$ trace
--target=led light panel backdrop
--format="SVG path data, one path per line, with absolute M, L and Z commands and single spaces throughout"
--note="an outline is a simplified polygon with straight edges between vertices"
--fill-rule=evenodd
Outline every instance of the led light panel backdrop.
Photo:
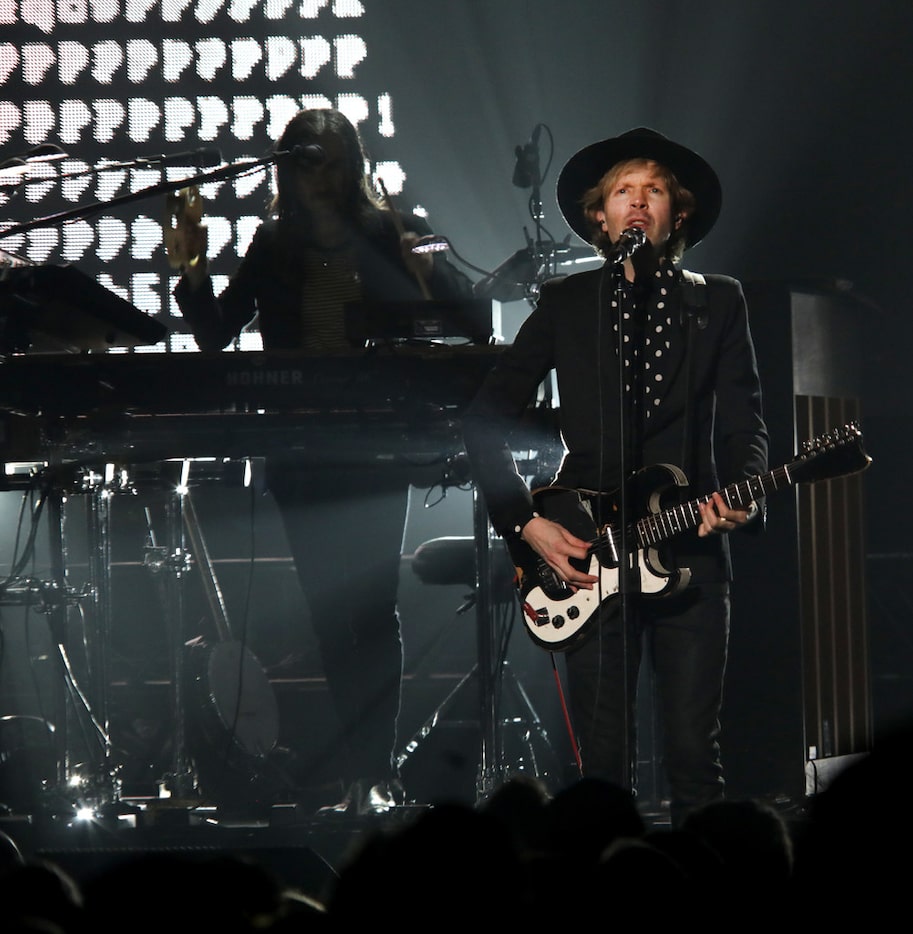
M 172 330 L 166 342 L 144 351 L 196 350 L 171 296 L 176 273 L 169 267 L 163 245 L 164 199 L 161 186 L 213 172 L 216 165 L 252 162 L 250 171 L 200 184 L 216 290 L 220 289 L 245 251 L 273 193 L 273 165 L 264 159 L 289 119 L 302 107 L 338 107 L 360 128 L 370 154 L 373 142 L 395 135 L 392 95 L 362 83 L 359 71 L 371 52 L 358 30 L 366 11 L 359 0 L 227 0 L 164 0 L 160 2 L 109 0 L 0 0 L 0 188 L 0 233 L 26 227 L 0 239 L 0 261 L 74 265 Z M 405 174 L 397 160 L 383 160 L 368 167 L 393 197 L 402 192 Z M 40 157 L 49 143 L 67 155 L 51 161 Z M 259 334 L 245 334 L 243 349 L 257 349 Z M 99 209 L 80 216 L 94 204 Z

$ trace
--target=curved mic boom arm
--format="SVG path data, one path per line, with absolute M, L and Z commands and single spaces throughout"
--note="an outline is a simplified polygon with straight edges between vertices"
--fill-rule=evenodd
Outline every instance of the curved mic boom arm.
M 275 160 L 275 153 L 262 158 L 235 163 L 205 173 L 175 181 L 164 181 L 132 193 L 114 198 L 106 202 L 97 202 L 19 224 L 0 230 L 0 240 L 37 228 L 53 226 L 71 220 L 87 218 L 106 208 L 123 205 L 146 198 L 169 193 L 178 189 L 207 182 L 224 180 L 259 168 Z

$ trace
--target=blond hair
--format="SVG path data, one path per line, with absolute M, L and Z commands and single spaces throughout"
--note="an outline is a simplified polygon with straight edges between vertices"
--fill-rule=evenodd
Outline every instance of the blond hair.
M 694 195 L 680 184 L 673 172 L 661 163 L 647 158 L 633 158 L 616 163 L 610 168 L 595 185 L 585 192 L 580 202 L 590 231 L 590 241 L 601 255 L 606 255 L 612 244 L 597 215 L 604 210 L 606 194 L 624 173 L 631 170 L 644 168 L 657 174 L 663 179 L 669 189 L 673 219 L 682 221 L 673 230 L 665 246 L 665 255 L 676 263 L 681 259 L 687 245 L 688 218 L 694 213 L 696 202 Z

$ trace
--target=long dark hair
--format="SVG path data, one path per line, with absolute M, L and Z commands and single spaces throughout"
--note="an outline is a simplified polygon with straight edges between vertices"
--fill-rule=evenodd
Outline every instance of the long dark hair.
M 380 206 L 378 197 L 373 190 L 366 172 L 367 152 L 355 126 L 338 109 L 303 109 L 292 118 L 276 143 L 274 150 L 278 153 L 291 153 L 294 147 L 312 144 L 325 133 L 332 133 L 344 143 L 347 187 L 344 207 L 347 216 L 357 223 L 363 223 L 375 215 Z M 270 211 L 282 220 L 293 221 L 298 208 L 294 185 L 294 176 L 297 166 L 295 155 L 278 155 L 276 162 L 276 182 L 277 192 L 270 205 Z

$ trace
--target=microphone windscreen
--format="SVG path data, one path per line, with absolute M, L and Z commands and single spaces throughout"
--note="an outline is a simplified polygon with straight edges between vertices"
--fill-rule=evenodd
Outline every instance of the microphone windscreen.
M 204 148 L 196 151 L 193 163 L 196 167 L 201 168 L 214 167 L 223 163 L 222 155 L 219 149 L 215 148 Z

